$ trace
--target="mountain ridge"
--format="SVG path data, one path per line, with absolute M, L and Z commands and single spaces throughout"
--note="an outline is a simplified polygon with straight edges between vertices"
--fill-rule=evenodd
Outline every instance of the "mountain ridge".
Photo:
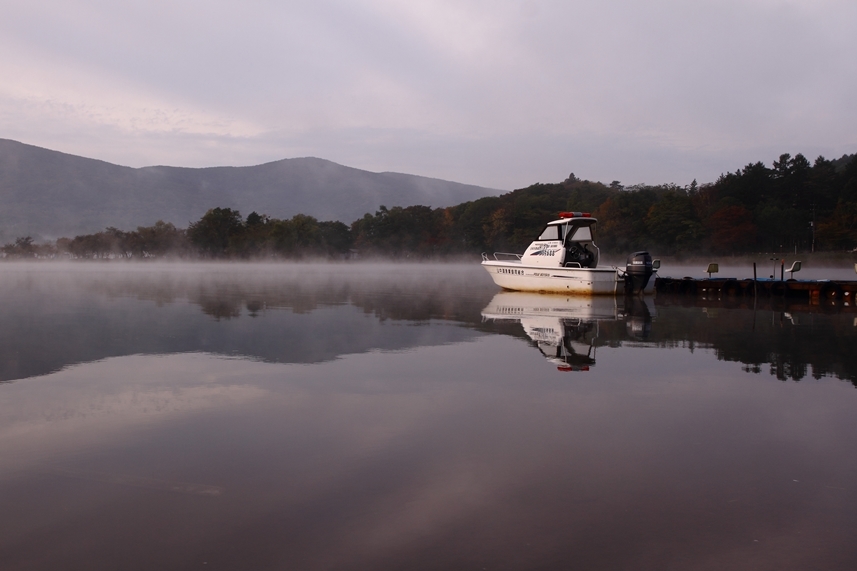
M 343 165 L 318 157 L 287 158 L 251 166 L 181 167 L 158 165 L 135 168 L 39 147 L 7 139 L 0 139 L 0 240 L 27 235 L 39 238 L 54 238 L 98 231 L 110 226 L 129 230 L 161 220 L 183 227 L 200 218 L 209 208 L 224 207 L 239 209 L 245 215 L 253 211 L 279 218 L 289 218 L 297 214 L 306 214 L 322 220 L 339 220 L 347 224 L 381 207 L 421 205 L 436 207 L 450 206 L 486 196 L 495 196 L 504 191 L 422 176 L 388 171 L 377 173 Z

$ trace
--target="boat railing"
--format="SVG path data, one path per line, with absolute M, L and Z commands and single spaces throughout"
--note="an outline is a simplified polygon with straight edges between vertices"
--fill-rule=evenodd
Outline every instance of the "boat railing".
M 511 253 L 495 252 L 493 255 L 495 261 L 521 261 L 522 257 L 522 254 Z M 483 261 L 489 261 L 489 257 L 486 253 L 482 253 L 482 257 Z

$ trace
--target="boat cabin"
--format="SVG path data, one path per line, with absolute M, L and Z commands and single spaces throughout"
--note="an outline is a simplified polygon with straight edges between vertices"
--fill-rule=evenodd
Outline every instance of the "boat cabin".
M 589 213 L 573 212 L 561 212 L 560 219 L 549 222 L 536 240 L 531 243 L 521 258 L 521 262 L 526 265 L 553 267 L 584 268 L 596 268 L 599 258 L 599 250 L 594 242 L 594 232 L 597 221 Z

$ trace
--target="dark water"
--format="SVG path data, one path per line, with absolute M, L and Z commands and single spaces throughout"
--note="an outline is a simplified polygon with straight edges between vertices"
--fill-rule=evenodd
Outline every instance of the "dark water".
M 848 305 L 801 306 L 662 297 L 636 303 L 499 293 L 478 265 L 253 265 L 229 266 L 1 265 L 0 280 L 0 569 L 297 569 L 772 569 L 855 569 L 857 559 L 857 312 Z

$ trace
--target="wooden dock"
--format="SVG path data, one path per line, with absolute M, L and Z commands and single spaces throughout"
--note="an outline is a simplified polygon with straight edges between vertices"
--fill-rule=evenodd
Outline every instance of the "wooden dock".
M 812 302 L 827 301 L 840 301 L 853 304 L 857 295 L 857 281 L 825 280 L 800 280 L 792 279 L 782 280 L 766 278 L 765 279 L 705 278 L 700 279 L 687 277 L 682 278 L 656 277 L 655 289 L 658 293 L 728 297 L 784 297 L 808 300 Z

